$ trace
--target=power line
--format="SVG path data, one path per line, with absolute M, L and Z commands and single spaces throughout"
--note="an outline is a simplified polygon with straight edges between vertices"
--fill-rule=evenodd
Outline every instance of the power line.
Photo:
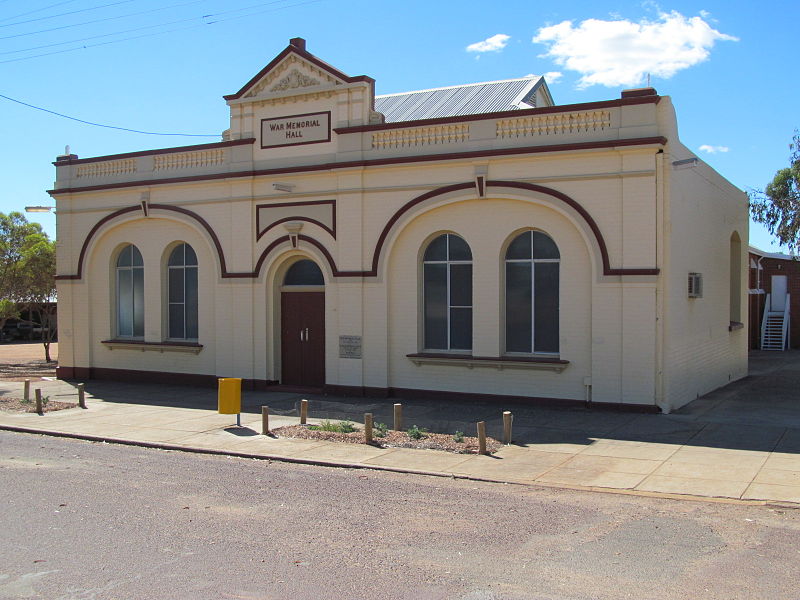
M 158 8 L 121 15 L 102 18 L 84 22 L 56 27 L 30 32 L 23 33 L 0 37 L 0 40 L 9 39 L 54 31 L 91 24 L 141 15 L 177 7 L 203 2 L 205 0 L 192 0 L 192 1 L 160 7 Z
M 16 15 L 1 18 L 0 21 L 6 21 L 11 19 L 18 18 L 39 12 L 65 4 L 71 3 L 77 0 L 64 0 L 64 1 L 53 4 L 37 9 Z
M 148 135 L 173 136 L 196 137 L 219 137 L 219 134 L 195 134 L 173 133 L 151 132 L 109 125 L 89 121 L 70 116 L 27 103 L 17 99 L 1 94 L 0 97 L 27 107 L 85 124 L 99 127 L 136 133 Z
M 309 4 L 321 2 L 323 0 L 308 0 L 308 1 L 255 12 L 217 20 L 198 24 L 135 36 L 126 37 L 116 40 L 85 45 L 79 47 L 52 51 L 19 58 L 14 58 L 0 61 L 1 64 L 16 62 L 52 55 L 78 51 L 80 50 L 159 35 L 200 27 L 204 25 L 210 25 L 236 19 L 245 18 L 266 12 L 272 12 Z M 287 0 L 274 0 L 272 1 L 233 10 L 204 15 L 204 19 L 267 5 L 276 4 Z M 161 26 L 194 20 L 198 17 L 153 25 L 94 37 L 102 37 Z M 60 43 L 42 46 L 47 47 L 64 44 Z M 20 51 L 9 51 L 0 54 L 15 53 Z M 27 49 L 33 50 L 39 47 Z M 84 39 L 94 39 L 90 37 Z
M 48 16 L 31 19 L 24 21 L 19 21 L 2 25 L 0 27 L 6 27 L 55 18 L 68 15 L 94 10 L 131 2 L 135 0 L 119 0 L 119 1 L 98 6 L 75 10 Z M 39 11 L 31 11 L 35 13 Z

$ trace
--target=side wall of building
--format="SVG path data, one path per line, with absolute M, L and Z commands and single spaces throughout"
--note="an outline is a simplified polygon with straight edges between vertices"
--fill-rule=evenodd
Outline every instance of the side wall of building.
M 748 201 L 745 194 L 733 186 L 702 161 L 679 162 L 697 158 L 675 138 L 664 158 L 663 167 L 667 203 L 665 225 L 668 250 L 664 266 L 664 332 L 665 340 L 663 409 L 673 410 L 712 390 L 745 376 L 747 371 Z M 700 274 L 702 279 L 702 297 L 689 297 L 688 280 L 690 272 Z

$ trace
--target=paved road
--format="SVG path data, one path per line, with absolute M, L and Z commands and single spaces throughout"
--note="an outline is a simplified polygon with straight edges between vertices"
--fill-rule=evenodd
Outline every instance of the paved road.
M 136 448 L 0 431 L 0 598 L 95 599 L 370 599 L 447 600 L 659 598 L 797 598 L 800 510 L 667 500 L 523 487 L 370 471 L 325 468 Z

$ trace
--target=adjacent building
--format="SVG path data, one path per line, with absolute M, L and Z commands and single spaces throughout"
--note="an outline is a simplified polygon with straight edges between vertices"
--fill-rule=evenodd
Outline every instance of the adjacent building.
M 556 106 L 543 78 L 533 77 L 379 96 L 371 77 L 347 75 L 308 52 L 304 40 L 297 38 L 237 92 L 226 97 L 231 120 L 222 142 L 90 158 L 58 156 L 55 190 L 58 222 L 59 377 L 213 383 L 218 376 L 241 377 L 252 387 L 283 385 L 349 394 L 439 397 L 457 395 L 617 405 L 640 410 L 669 411 L 746 374 L 748 338 L 746 330 L 748 198 L 681 144 L 671 100 L 650 88 L 623 91 L 620 99 Z

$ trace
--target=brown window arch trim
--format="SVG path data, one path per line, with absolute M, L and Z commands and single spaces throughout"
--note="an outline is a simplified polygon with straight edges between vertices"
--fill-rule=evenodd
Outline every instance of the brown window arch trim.
M 380 234 L 373 253 L 371 269 L 367 271 L 345 271 L 339 270 L 329 250 L 317 239 L 301 234 L 297 238 L 316 247 L 325 258 L 334 277 L 377 277 L 382 252 L 389 234 L 402 216 L 418 205 L 432 198 L 456 191 L 474 189 L 474 181 L 437 188 L 414 198 L 401 207 L 389 220 Z M 661 273 L 659 268 L 614 268 L 610 266 L 607 247 L 599 227 L 585 208 L 575 200 L 559 191 L 543 186 L 524 182 L 489 180 L 486 187 L 501 189 L 514 189 L 535 192 L 550 196 L 566 204 L 578 213 L 592 231 L 601 254 L 603 276 L 653 276 Z M 149 204 L 150 211 L 161 210 L 175 212 L 185 215 L 197 221 L 210 237 L 217 253 L 222 278 L 257 278 L 268 255 L 278 246 L 289 243 L 288 236 L 281 236 L 268 245 L 262 252 L 252 272 L 231 272 L 227 270 L 224 251 L 218 237 L 209 223 L 201 216 L 185 208 L 160 204 Z M 104 217 L 92 228 L 83 242 L 79 256 L 77 273 L 69 275 L 57 275 L 56 280 L 78 280 L 82 278 L 84 260 L 91 240 L 104 224 L 122 215 L 140 210 L 140 206 L 131 206 L 119 210 Z
M 316 200 L 314 201 L 303 201 L 260 204 L 256 205 L 256 241 L 260 240 L 268 231 L 280 224 L 293 221 L 302 221 L 314 224 L 331 234 L 331 236 L 336 240 L 336 200 Z M 312 218 L 303 216 L 295 216 L 287 217 L 277 220 L 266 226 L 262 226 L 261 222 L 260 211 L 261 208 L 276 208 L 300 206 L 308 206 L 311 205 L 330 205 L 332 209 L 332 228 Z

